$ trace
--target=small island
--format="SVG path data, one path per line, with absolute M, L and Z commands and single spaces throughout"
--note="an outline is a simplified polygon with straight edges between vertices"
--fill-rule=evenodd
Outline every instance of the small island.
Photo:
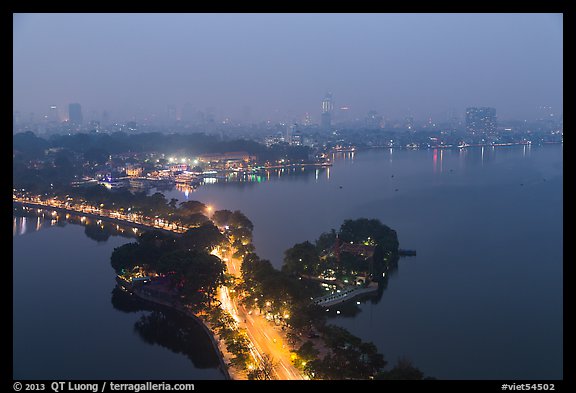
M 14 190 L 14 210 L 27 214 L 48 214 L 55 220 L 76 214 L 81 215 L 80 224 L 86 225 L 103 220 L 132 225 L 131 234 L 137 241 L 115 248 L 111 256 L 111 264 L 115 271 L 118 289 L 161 307 L 167 307 L 197 320 L 209 336 L 219 357 L 222 372 L 230 379 L 424 379 L 423 374 L 406 359 L 400 359 L 390 371 L 385 369 L 388 363 L 373 343 L 364 342 L 343 328 L 327 323 L 334 305 L 383 292 L 390 272 L 396 269 L 400 254 L 396 232 L 376 219 L 345 220 L 339 229 L 323 233 L 312 243 L 306 240 L 286 250 L 282 268 L 277 271 L 269 261 L 258 256 L 252 243 L 253 224 L 241 211 L 215 210 L 199 201 L 169 201 L 159 192 L 152 195 L 106 190 L 102 185 L 83 188 L 60 189 L 49 196 L 32 195 Z M 91 237 L 107 239 L 101 224 L 91 230 Z

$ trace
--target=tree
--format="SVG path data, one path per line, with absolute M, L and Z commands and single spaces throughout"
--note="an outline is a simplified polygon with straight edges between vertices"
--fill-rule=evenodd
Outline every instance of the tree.
M 187 215 L 181 218 L 182 223 L 186 225 L 196 226 L 200 226 L 204 224 L 209 222 L 210 220 L 207 216 L 201 213 L 192 213 L 194 214 Z
M 68 183 L 73 178 L 75 170 L 73 162 L 73 156 L 71 152 L 64 150 L 58 152 L 54 160 L 54 166 L 57 172 L 52 176 L 53 182 L 60 181 L 58 182 Z
M 108 159 L 110 155 L 108 151 L 102 148 L 96 147 L 91 147 L 84 152 L 84 160 L 88 162 L 93 165 L 96 164 L 100 165 L 105 164 Z
M 178 199 L 174 198 L 171 198 L 169 203 L 168 204 L 169 207 L 174 210 L 176 209 L 176 204 L 177 206 Z
M 360 218 L 361 219 L 351 220 L 349 219 L 344 221 L 340 228 L 339 236 L 343 242 L 352 242 L 356 243 L 368 241 L 369 237 L 374 243 L 383 247 L 385 251 L 389 251 L 397 254 L 398 250 L 398 241 L 396 232 L 376 219 L 372 219 Z
M 207 206 L 204 204 L 198 201 L 184 201 L 186 202 L 181 202 L 179 208 L 179 213 L 183 216 L 188 216 L 193 214 L 198 213 L 204 214 L 206 212 Z
M 215 211 L 212 217 L 213 222 L 218 226 L 223 227 L 230 224 L 229 223 L 233 213 L 229 210 L 217 210 L 219 211 Z
M 296 352 L 298 356 L 300 362 L 303 361 L 308 362 L 313 360 L 316 359 L 320 352 L 315 348 L 313 342 L 309 340 L 306 341 L 306 342 L 302 344 L 298 350 Z
M 252 222 L 241 212 L 237 210 L 236 209 L 231 215 L 229 219 L 229 225 L 237 229 L 244 228 L 248 229 L 251 233 L 253 231 L 254 227 Z
M 254 380 L 269 380 L 273 379 L 273 374 L 274 368 L 276 364 L 273 360 L 268 354 L 264 354 L 258 366 L 253 370 L 248 373 L 248 379 Z
M 131 270 L 134 266 L 138 265 L 140 257 L 140 246 L 136 243 L 128 243 L 114 249 L 111 256 L 111 264 L 117 274 L 121 274 L 123 270 Z
M 422 371 L 417 368 L 413 366 L 412 362 L 406 358 L 399 358 L 395 366 L 389 371 L 385 371 L 378 374 L 374 379 L 393 380 L 420 380 L 424 379 L 424 375 Z
M 178 250 L 162 255 L 158 262 L 157 268 L 159 273 L 172 274 L 176 284 L 180 289 L 180 294 L 184 296 L 189 302 L 197 304 L 210 302 L 217 288 L 222 284 L 224 279 L 225 265 L 218 257 L 204 252 L 192 251 Z
M 27 132 L 18 133 L 14 134 L 13 139 L 13 150 L 18 152 L 22 154 L 25 160 L 38 159 L 44 156 L 45 149 L 50 148 L 48 141 L 42 138 L 38 137 L 31 131 L 25 131 Z
M 188 230 L 182 235 L 178 241 L 179 246 L 185 249 L 191 249 L 202 250 L 207 252 L 211 252 L 217 246 L 226 242 L 226 240 L 215 225 L 208 221 L 196 228 L 192 228 Z
M 315 244 L 318 251 L 318 253 L 322 253 L 323 251 L 331 249 L 333 247 L 336 240 L 336 233 L 334 229 L 330 230 L 332 231 L 326 233 L 322 233 L 316 241 Z
M 320 272 L 320 259 L 316 247 L 306 240 L 305 242 L 296 244 L 291 248 L 285 251 L 284 263 L 282 267 L 282 271 L 288 274 L 294 275 L 303 274 L 317 276 Z
M 102 229 L 99 225 L 90 224 L 85 226 L 85 232 L 86 236 L 98 242 L 106 242 L 111 235 L 111 231 L 109 227 L 105 225 Z

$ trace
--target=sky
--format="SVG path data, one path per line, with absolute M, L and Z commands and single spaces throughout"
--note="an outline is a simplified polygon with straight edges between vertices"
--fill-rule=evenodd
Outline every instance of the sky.
M 104 110 L 116 120 L 166 116 L 168 106 L 174 106 L 179 117 L 183 107 L 243 122 L 258 122 L 263 120 L 300 122 L 306 113 L 319 123 L 322 100 L 327 92 L 333 93 L 334 108 L 348 107 L 348 117 L 363 117 L 372 109 L 389 119 L 402 119 L 409 115 L 419 119 L 433 117 L 440 120 L 452 114 L 462 117 L 467 106 L 495 106 L 499 119 L 534 119 L 539 107 L 550 106 L 559 117 L 563 110 L 563 14 L 506 13 L 502 14 L 371 14 L 349 13 L 323 14 L 310 13 L 244 14 L 79 14 L 13 14 L 13 110 L 25 115 L 32 113 L 37 117 L 47 113 L 51 105 L 56 105 L 62 118 L 67 118 L 68 103 L 80 102 L 85 119 L 98 119 Z

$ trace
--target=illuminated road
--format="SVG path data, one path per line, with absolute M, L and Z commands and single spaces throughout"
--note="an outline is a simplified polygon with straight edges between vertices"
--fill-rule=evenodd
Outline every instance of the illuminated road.
M 252 355 L 261 360 L 263 354 L 268 354 L 272 359 L 274 366 L 274 372 L 276 379 L 283 380 L 302 380 L 304 378 L 300 372 L 291 362 L 291 354 L 288 346 L 283 337 L 276 327 L 272 326 L 263 316 L 250 314 L 244 306 L 239 306 L 235 300 L 230 298 L 227 288 L 222 288 L 220 294 L 220 299 L 222 302 L 222 307 L 231 314 L 241 327 L 245 328 L 249 338 L 253 345 L 256 353 Z M 232 252 L 229 252 L 226 257 L 221 257 L 227 264 L 228 272 L 236 277 L 240 277 L 240 271 L 241 261 L 232 257 Z
M 118 211 L 101 208 L 84 204 L 74 205 L 53 199 L 44 200 L 37 197 L 24 198 L 17 196 L 13 196 L 13 201 L 28 207 L 37 208 L 51 208 L 80 215 L 84 214 L 96 218 L 104 219 L 113 222 L 117 222 L 124 225 L 137 226 L 143 228 L 153 228 L 176 233 L 182 233 L 195 226 L 182 226 L 164 219 L 155 217 L 148 217 L 135 213 L 126 213 Z M 58 214 L 54 211 L 53 215 Z

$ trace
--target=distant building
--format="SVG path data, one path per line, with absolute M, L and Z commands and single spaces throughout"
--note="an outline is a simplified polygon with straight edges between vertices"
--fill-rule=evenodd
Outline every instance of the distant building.
M 334 106 L 333 102 L 332 93 L 327 93 L 324 98 L 322 102 L 321 126 L 322 130 L 331 130 L 332 114 Z
M 286 142 L 291 145 L 295 144 L 294 143 L 294 138 L 300 135 L 298 127 L 298 124 L 295 123 L 287 127 L 285 142 Z M 301 143 L 301 139 L 300 137 L 300 141 Z
M 57 106 L 53 105 L 51 105 L 49 110 L 48 119 L 49 122 L 58 123 L 60 122 Z
M 414 131 L 415 129 L 415 125 L 413 116 L 410 115 L 406 117 L 405 122 L 405 128 L 409 131 Z
M 497 127 L 496 114 L 496 109 L 488 107 L 471 107 L 466 109 L 466 131 L 472 134 L 491 134 L 495 132 Z
M 376 111 L 372 110 L 370 110 L 367 115 L 365 120 L 366 126 L 369 129 L 377 129 L 382 128 L 383 123 L 383 119 Z
M 81 105 L 78 103 L 73 103 L 69 104 L 69 122 L 76 125 L 81 125 L 83 122 L 83 118 L 82 114 Z
M 174 164 L 169 166 L 169 168 L 170 172 L 175 173 L 177 173 L 190 170 L 189 169 L 189 165 L 184 163 L 179 163 L 181 164 Z
M 256 159 L 256 157 L 250 155 L 246 152 L 227 152 L 223 153 L 205 154 L 198 156 L 198 160 L 205 163 L 216 162 L 241 161 L 248 162 Z
M 285 138 L 283 132 L 279 132 L 275 135 L 270 135 L 265 137 L 264 141 L 267 147 L 269 147 L 275 144 L 277 144 L 285 142 Z
M 141 176 L 143 172 L 143 168 L 140 166 L 136 166 L 128 165 L 126 169 L 126 172 L 127 176 L 132 177 L 139 177 Z
M 302 133 L 298 130 L 292 134 L 291 144 L 290 142 L 290 144 L 294 146 L 302 146 L 303 144 L 303 138 Z

